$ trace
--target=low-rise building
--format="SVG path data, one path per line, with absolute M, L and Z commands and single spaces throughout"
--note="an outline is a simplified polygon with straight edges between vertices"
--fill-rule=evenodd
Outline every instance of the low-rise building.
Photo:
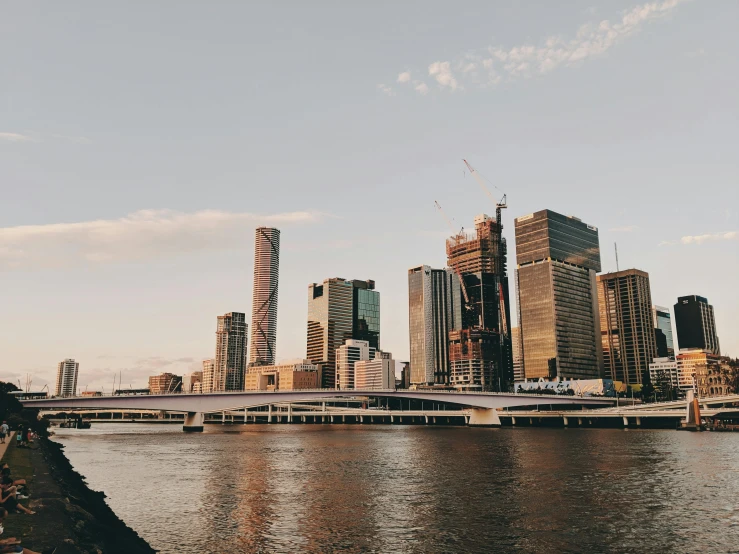
M 682 349 L 676 358 L 678 366 L 680 384 L 680 388 L 685 390 L 692 389 L 701 397 L 728 395 L 732 390 L 729 367 L 725 364 L 721 364 L 721 357 L 705 349 L 696 348 L 694 349 Z
M 357 361 L 354 364 L 354 379 L 355 389 L 360 390 L 370 390 L 395 389 L 395 360 L 392 359 L 392 354 L 384 352 L 376 351 L 374 359 Z
M 355 389 L 355 362 L 374 359 L 376 349 L 367 341 L 362 340 L 348 339 L 344 344 L 336 350 L 336 388 L 343 390 L 351 390 Z
M 649 364 L 649 371 L 651 383 L 655 388 L 659 388 L 663 383 L 675 389 L 680 388 L 680 384 L 678 364 L 675 359 L 668 357 L 661 357 L 659 358 L 654 358 L 652 363 Z
M 182 382 L 182 377 L 171 373 L 166 372 L 159 375 L 149 377 L 149 386 L 150 394 L 154 395 L 158 394 L 179 393 Z
M 248 369 L 245 378 L 245 390 L 249 391 L 264 390 L 302 390 L 319 388 L 320 379 L 320 368 L 306 359 L 302 359 L 269 366 L 253 366 Z
M 183 375 L 182 380 L 182 385 L 181 389 L 183 393 L 189 393 L 202 392 L 203 371 L 196 371 Z M 196 390 L 197 387 L 200 390 Z

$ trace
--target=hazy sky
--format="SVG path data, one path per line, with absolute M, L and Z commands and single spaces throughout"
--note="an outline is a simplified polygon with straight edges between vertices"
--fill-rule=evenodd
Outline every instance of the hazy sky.
M 54 379 L 57 361 L 72 356 L 80 362 L 79 385 L 110 390 L 114 373 L 122 372 L 124 385 L 143 385 L 149 373 L 186 371 L 214 353 L 216 315 L 231 311 L 251 312 L 254 227 L 265 223 L 282 229 L 277 359 L 304 357 L 308 284 L 332 276 L 375 280 L 382 297 L 382 348 L 408 359 L 407 268 L 420 264 L 444 266 L 447 226 L 433 206 L 438 199 L 457 226 L 471 228 L 474 215 L 495 208 L 462 167 L 464 157 L 509 197 L 504 223 L 514 270 L 513 218 L 544 208 L 575 215 L 599 228 L 604 270 L 615 270 L 613 243 L 617 240 L 621 268 L 636 267 L 650 272 L 653 302 L 672 307 L 678 295 L 701 294 L 713 303 L 723 352 L 739 356 L 739 133 L 739 43 L 736 33 L 739 5 L 735 0 L 639 2 L 575 0 L 568 2 L 121 2 L 2 2 L 0 14 L 0 380 L 16 380 L 32 373 L 34 389 Z

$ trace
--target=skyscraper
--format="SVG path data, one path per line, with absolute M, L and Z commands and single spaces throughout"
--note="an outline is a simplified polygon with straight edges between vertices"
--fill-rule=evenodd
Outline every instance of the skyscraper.
M 410 365 L 411 371 L 410 382 L 414 384 L 450 384 L 450 368 L 448 350 L 448 335 L 451 330 L 461 329 L 461 290 L 456 273 L 450 269 L 434 269 L 425 265 L 408 269 L 409 303 Z
M 512 355 L 513 367 L 514 381 L 522 381 L 525 379 L 525 375 L 523 361 L 523 357 L 521 335 L 520 327 L 515 327 L 511 329 Z
M 484 213 L 475 217 L 475 233 L 460 233 L 446 240 L 447 264 L 461 276 L 463 297 L 462 325 L 460 330 L 451 331 L 449 335 L 450 381 L 456 388 L 491 390 L 506 390 L 513 378 L 510 331 L 510 308 L 507 271 L 507 246 L 502 234 L 502 225 L 499 217 L 492 219 Z
M 657 356 L 657 349 L 653 315 L 649 277 L 648 273 L 635 269 L 603 274 L 597 276 L 600 323 L 604 368 L 606 377 L 629 384 L 641 384 L 645 373 L 648 374 L 649 366 Z
M 374 290 L 374 281 L 346 280 L 342 278 L 325 279 L 321 284 L 314 283 L 309 285 L 307 339 L 307 357 L 311 362 L 322 366 L 322 388 L 332 388 L 336 387 L 336 351 L 346 340 L 356 338 L 355 333 L 366 340 L 374 349 L 380 348 L 380 296 L 378 291 Z
M 602 350 L 600 336 L 600 324 L 596 286 L 596 274 L 601 268 L 597 228 L 571 216 L 565 216 L 546 209 L 515 219 L 517 253 L 517 283 L 525 376 L 529 378 L 599 378 L 602 373 Z
M 716 329 L 713 306 L 709 304 L 705 297 L 695 295 L 679 297 L 674 309 L 678 343 L 680 350 L 697 348 L 705 350 L 716 355 L 720 355 L 720 347 Z
M 669 357 L 674 358 L 675 352 L 672 328 L 672 320 L 669 308 L 654 305 L 653 309 L 655 332 L 658 336 L 657 340 L 658 346 L 658 357 Z M 660 331 L 664 337 L 663 350 L 660 344 L 661 340 L 659 336 Z
M 280 230 L 274 228 L 258 227 L 255 233 L 254 281 L 253 292 L 250 363 L 256 365 L 273 365 L 275 361 L 277 314 L 278 294 Z
M 231 312 L 217 318 L 216 344 L 216 351 L 213 375 L 213 392 L 222 391 L 239 391 L 244 390 L 244 377 L 247 365 L 247 326 L 244 313 Z
M 73 396 L 76 394 L 79 365 L 74 359 L 66 359 L 58 363 L 55 396 Z

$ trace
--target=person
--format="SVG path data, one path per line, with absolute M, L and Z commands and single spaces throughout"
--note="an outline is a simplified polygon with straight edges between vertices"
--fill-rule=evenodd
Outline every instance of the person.
M 34 515 L 35 512 L 23 506 L 18 502 L 17 495 L 17 491 L 16 487 L 12 485 L 12 479 L 5 477 L 0 482 L 0 506 L 10 512 L 21 512 L 28 515 Z
M 4 463 L 0 469 L 0 478 L 8 477 L 12 479 L 12 484 L 18 488 L 22 487 L 27 490 L 27 484 L 25 479 L 16 479 L 12 478 L 11 474 L 11 470 L 8 464 Z
M 6 441 L 5 439 L 9 432 L 9 426 L 8 426 L 6 421 L 3 421 L 1 426 L 0 424 L 0 443 L 5 443 Z
M 7 554 L 11 553 L 24 554 L 53 554 L 56 552 L 56 548 L 48 549 L 40 553 L 23 547 L 20 540 L 14 537 L 9 537 L 4 539 L 0 539 L 0 554 Z M 0 507 L 0 535 L 2 535 L 4 531 L 3 523 L 8 514 L 7 510 Z
M 18 430 L 16 434 L 16 446 L 21 447 L 23 446 L 23 425 L 19 426 Z

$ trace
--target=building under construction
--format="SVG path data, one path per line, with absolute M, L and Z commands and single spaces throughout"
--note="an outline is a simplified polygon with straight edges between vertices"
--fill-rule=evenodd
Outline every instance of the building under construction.
M 499 204 L 495 220 L 484 213 L 475 217 L 475 233 L 460 232 L 446 240 L 447 264 L 456 271 L 463 283 L 464 305 L 462 312 L 462 329 L 449 333 L 449 353 L 451 376 L 451 384 L 458 388 L 470 390 L 505 391 L 512 381 L 512 354 L 509 328 L 510 314 L 506 256 L 506 242 L 502 235 L 500 208 L 506 204 Z

